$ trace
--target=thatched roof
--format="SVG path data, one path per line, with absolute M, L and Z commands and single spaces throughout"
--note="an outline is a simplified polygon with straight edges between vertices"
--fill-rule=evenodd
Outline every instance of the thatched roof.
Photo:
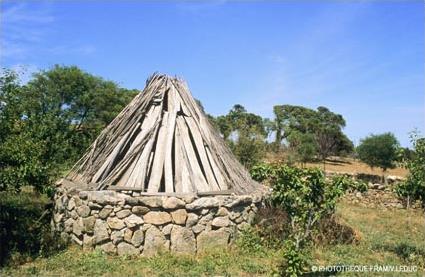
M 239 194 L 245 194 L 253 192 L 262 186 L 253 181 L 246 170 L 235 158 L 218 133 L 208 121 L 207 117 L 193 98 L 184 80 L 163 75 L 154 74 L 147 82 L 145 89 L 135 97 L 98 137 L 85 154 L 76 164 L 66 178 L 77 183 L 93 184 L 97 189 L 109 189 L 120 188 L 151 193 L 191 193 L 225 191 L 230 191 Z

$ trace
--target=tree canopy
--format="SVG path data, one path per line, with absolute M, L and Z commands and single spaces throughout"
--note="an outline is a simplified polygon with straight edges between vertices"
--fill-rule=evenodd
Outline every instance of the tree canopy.
M 4 70 L 0 79 L 0 173 L 1 190 L 12 187 L 18 189 L 24 185 L 32 185 L 39 189 L 46 183 L 53 172 L 58 172 L 58 168 L 71 164 L 78 158 L 100 132 L 135 95 L 137 91 L 120 88 L 117 84 L 92 75 L 74 66 L 54 66 L 52 69 L 36 73 L 30 81 L 24 85 L 20 84 L 17 74 L 9 70 Z
M 380 167 L 385 171 L 389 168 L 395 167 L 395 162 L 397 159 L 398 154 L 397 151 L 399 147 L 399 143 L 395 136 L 391 133 L 382 133 L 384 134 L 375 135 L 373 134 L 361 140 L 359 145 L 356 150 L 359 158 L 371 167 Z
M 327 108 L 321 106 L 314 110 L 302 106 L 284 105 L 274 106 L 275 121 L 274 128 L 276 134 L 275 144 L 280 145 L 284 139 L 289 145 L 289 147 L 294 148 L 296 152 L 302 153 L 303 159 L 311 158 L 315 155 L 319 156 L 322 160 L 333 154 L 341 154 L 353 152 L 353 144 L 342 131 L 346 123 L 342 115 L 334 113 Z M 296 148 L 301 147 L 301 149 Z

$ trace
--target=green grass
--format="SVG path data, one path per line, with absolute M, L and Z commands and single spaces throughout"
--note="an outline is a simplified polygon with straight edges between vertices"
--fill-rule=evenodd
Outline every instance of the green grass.
M 80 249 L 76 247 L 70 247 L 69 249 L 48 258 L 41 258 L 29 263 L 13 268 L 5 268 L 0 274 L 1 275 L 23 276 L 28 275 L 53 276 L 210 276 L 214 275 L 229 276 L 268 276 L 272 275 L 278 263 L 279 257 L 279 253 L 273 252 L 268 252 L 256 255 L 245 255 L 241 252 L 235 249 L 212 253 L 207 253 L 196 257 L 180 255 L 174 255 L 166 253 L 153 257 L 125 258 L 127 257 L 108 256 L 98 251 L 92 251 L 84 252 Z
M 40 258 L 22 265 L 5 268 L 0 271 L 0 276 L 25 276 L 29 275 L 52 276 L 217 276 L 270 276 L 277 271 L 281 255 L 278 251 L 264 249 L 260 251 L 247 254 L 235 247 L 226 251 L 214 252 L 196 256 L 173 255 L 168 253 L 149 258 L 144 257 L 130 258 L 105 255 L 97 251 L 90 251 L 86 252 L 76 247 L 72 247 L 47 258 Z M 342 218 L 347 223 L 357 231 L 361 239 L 359 243 L 348 245 L 339 245 L 317 246 L 312 251 L 312 265 L 321 266 L 342 264 L 347 265 L 413 265 L 418 266 L 418 272 L 413 274 L 399 273 L 371 273 L 365 274 L 341 273 L 337 276 L 424 276 L 425 254 L 425 231 L 424 216 L 420 211 L 392 210 L 382 210 L 362 207 L 354 204 L 340 203 L 337 212 Z
M 418 267 L 418 272 L 412 274 L 400 273 L 385 273 L 385 276 L 424 276 L 425 256 L 425 232 L 424 215 L 418 210 L 383 210 L 363 207 L 358 205 L 344 203 L 340 203 L 337 212 L 349 225 L 355 228 L 361 238 L 360 243 L 353 245 L 317 246 L 313 251 L 313 264 L 318 266 L 335 265 L 405 265 Z M 354 273 L 342 273 L 337 276 L 356 276 Z M 383 272 L 374 274 L 369 272 L 367 276 L 383 276 Z M 357 276 L 364 276 L 360 272 Z

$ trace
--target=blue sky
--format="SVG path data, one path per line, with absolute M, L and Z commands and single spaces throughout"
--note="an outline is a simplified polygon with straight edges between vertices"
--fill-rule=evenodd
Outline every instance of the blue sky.
M 315 108 L 321 105 L 343 115 L 347 122 L 346 133 L 357 144 L 360 139 L 371 133 L 393 132 L 404 146 L 409 145 L 408 133 L 416 128 L 425 134 L 425 9 L 422 1 L 342 1 L 313 1 L 307 2 L 285 1 L 231 1 L 189 2 L 95 1 L 49 1 L 45 2 L 1 1 L 0 66 L 11 68 L 26 68 L 28 73 L 50 67 L 55 64 L 76 65 L 89 72 L 117 82 L 124 87 L 142 89 L 148 76 L 155 71 L 181 76 L 187 80 L 194 96 L 202 101 L 207 111 L 214 115 L 224 114 L 236 103 L 242 104 L 251 112 L 273 118 L 272 107 L 277 104 L 292 104 Z

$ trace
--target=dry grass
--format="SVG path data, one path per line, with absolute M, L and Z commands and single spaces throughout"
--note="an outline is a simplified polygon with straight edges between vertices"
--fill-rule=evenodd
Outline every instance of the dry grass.
M 325 170 L 327 171 L 345 173 L 351 173 L 356 174 L 360 173 L 367 174 L 371 174 L 381 176 L 383 171 L 379 168 L 371 168 L 366 164 L 358 160 L 352 158 L 342 157 L 331 157 L 326 160 L 325 165 Z M 405 177 L 408 172 L 405 168 L 397 167 L 396 168 L 387 170 L 386 175 L 392 175 L 401 177 Z M 271 153 L 267 155 L 265 160 L 271 162 L 278 161 L 284 159 L 284 154 L 277 154 Z M 316 167 L 323 168 L 323 162 L 316 162 L 314 163 L 308 163 L 304 166 L 309 167 Z M 299 163 L 298 166 L 302 166 Z
M 337 214 L 346 222 L 353 227 L 359 232 L 361 238 L 360 243 L 347 245 L 317 246 L 313 252 L 313 264 L 318 266 L 341 265 L 398 265 L 417 266 L 418 271 L 410 274 L 396 272 L 376 273 L 367 272 L 367 276 L 424 276 L 425 258 L 425 228 L 424 215 L 421 210 L 382 210 L 375 208 L 369 208 L 349 203 L 343 202 L 338 205 Z M 364 274 L 346 273 L 342 273 L 337 276 L 365 276 Z

